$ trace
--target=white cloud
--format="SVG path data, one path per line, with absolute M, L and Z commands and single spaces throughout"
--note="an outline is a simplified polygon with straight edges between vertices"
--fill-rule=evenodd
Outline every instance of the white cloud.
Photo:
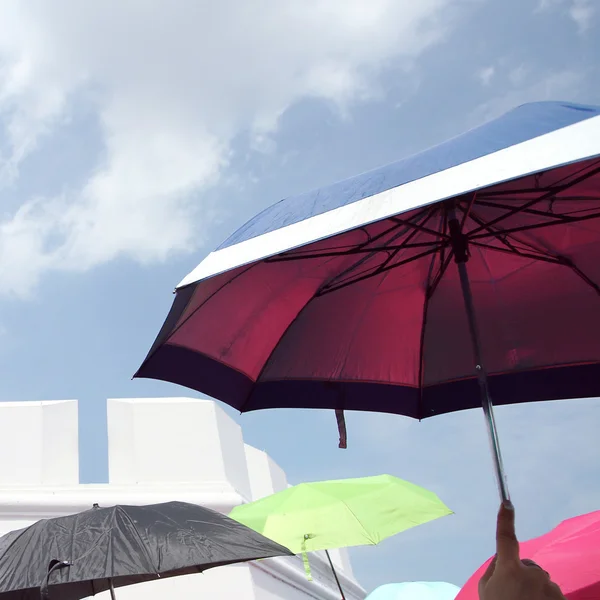
M 84 186 L 57 197 L 31 199 L 0 222 L 0 272 L 3 293 L 24 295 L 31 291 L 42 274 L 51 269 L 84 270 L 122 255 L 140 261 L 161 261 L 172 253 L 191 250 L 202 242 L 203 234 L 196 216 L 206 210 L 197 193 L 215 181 L 228 163 L 231 140 L 243 130 L 254 131 L 258 148 L 270 148 L 268 141 L 285 109 L 303 97 L 322 98 L 344 109 L 353 102 L 370 97 L 378 73 L 388 60 L 404 60 L 409 67 L 417 56 L 442 37 L 452 21 L 452 8 L 464 0 L 288 0 L 235 1 L 181 0 L 150 5 L 140 0 L 90 0 L 84 3 L 5 0 L 0 5 L 0 141 L 4 136 L 4 155 L 0 155 L 0 185 L 19 184 L 19 167 L 32 152 L 52 152 L 48 136 L 61 128 L 83 96 L 98 117 L 104 153 Z
M 569 16 L 576 24 L 580 32 L 583 33 L 588 30 L 596 11 L 594 4 L 596 0 L 540 0 L 537 7 L 538 12 L 566 6 Z
M 518 66 L 511 69 L 508 73 L 508 78 L 511 84 L 517 87 L 519 86 L 527 88 L 524 85 L 530 75 L 530 69 L 526 65 L 522 64 Z M 538 82 L 534 82 L 535 86 Z
M 491 81 L 494 76 L 496 70 L 494 66 L 492 65 L 482 69 L 477 72 L 477 77 L 482 85 L 486 86 L 490 85 Z
M 569 13 L 571 17 L 577 24 L 581 32 L 587 31 L 595 14 L 595 8 L 592 3 L 592 0 L 572 0 L 571 6 L 569 10 Z

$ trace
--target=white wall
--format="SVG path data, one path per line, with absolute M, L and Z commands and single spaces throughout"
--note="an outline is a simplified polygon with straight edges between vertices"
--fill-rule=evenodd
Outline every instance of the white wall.
M 0 404 L 2 419 L 0 426 L 0 453 L 2 457 L 0 473 L 0 486 L 43 485 L 47 484 L 72 485 L 79 483 L 78 417 L 76 401 L 56 401 L 54 402 L 8 402 Z M 68 431 L 62 430 L 66 423 Z
M 244 444 L 241 427 L 213 401 L 184 398 L 114 399 L 108 401 L 109 484 L 79 484 L 77 401 L 0 403 L 0 452 L 4 459 L 0 468 L 0 534 L 23 527 L 39 519 L 87 510 L 95 503 L 105 506 L 117 504 L 143 504 L 179 500 L 201 504 L 228 514 L 235 505 L 271 494 L 288 486 L 285 472 L 266 453 Z M 314 581 L 307 581 L 299 557 L 280 558 L 210 570 L 202 574 L 156 581 L 118 590 L 118 599 L 210 598 L 216 600 L 334 599 L 339 597 L 329 566 L 318 553 L 313 553 L 310 560 Z M 332 555 L 348 599 L 362 599 L 366 594 L 354 579 L 347 553 L 334 551 Z

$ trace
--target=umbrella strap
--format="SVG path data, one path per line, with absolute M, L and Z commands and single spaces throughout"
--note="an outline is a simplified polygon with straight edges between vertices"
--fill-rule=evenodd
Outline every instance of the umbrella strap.
M 49 565 L 46 575 L 40 587 L 40 597 L 44 600 L 49 599 L 49 580 L 54 571 L 62 569 L 66 567 L 72 566 L 72 563 L 66 561 L 52 560 Z
M 308 556 L 306 549 L 306 538 L 304 538 L 302 542 L 301 548 L 301 552 L 305 573 L 306 577 L 309 582 L 313 580 L 309 561 Z
M 337 409 L 335 411 L 338 429 L 339 437 L 339 448 L 343 449 L 347 449 L 347 435 L 345 418 L 343 410 Z

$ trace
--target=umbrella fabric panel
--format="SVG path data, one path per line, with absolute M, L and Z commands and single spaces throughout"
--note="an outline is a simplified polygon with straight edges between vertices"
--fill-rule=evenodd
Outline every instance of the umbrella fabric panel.
M 421 153 L 326 187 L 297 196 L 285 199 L 266 209 L 229 237 L 219 248 L 225 248 L 257 236 L 355 202 L 365 198 L 464 163 L 593 117 L 600 114 L 598 107 L 556 102 L 537 102 L 520 106 L 492 121 Z
M 300 262 L 270 262 L 260 263 L 232 275 L 224 274 L 217 292 L 213 292 L 214 284 L 210 284 L 208 293 L 203 288 L 196 291 L 169 338 L 169 343 L 211 356 L 243 373 L 253 380 L 257 379 L 273 349 L 302 310 L 313 298 L 323 281 L 333 276 L 351 260 L 347 256 L 336 259 L 325 257 L 308 263 Z M 353 233 L 349 235 L 351 244 L 359 243 L 365 236 Z

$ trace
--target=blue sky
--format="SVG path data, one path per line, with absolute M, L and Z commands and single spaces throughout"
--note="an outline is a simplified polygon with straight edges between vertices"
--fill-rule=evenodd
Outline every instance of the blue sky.
M 600 104 L 600 11 L 595 0 L 423 0 L 417 4 L 406 0 L 223 0 L 219 3 L 179 0 L 147 10 L 147 4 L 135 0 L 43 3 L 5 0 L 0 11 L 0 400 L 80 399 L 82 482 L 104 481 L 107 473 L 105 401 L 107 397 L 193 395 L 184 389 L 156 382 L 130 379 L 151 344 L 171 303 L 173 286 L 214 247 L 254 213 L 283 197 L 326 184 L 424 149 L 525 101 L 551 99 Z M 416 423 L 401 417 L 360 414 L 348 415 L 349 450 L 338 450 L 334 415 L 320 412 L 274 411 L 239 416 L 247 442 L 269 452 L 293 481 L 390 473 L 436 490 L 457 514 L 403 534 L 374 547 L 353 550 L 355 572 L 367 589 L 390 581 L 439 579 L 461 584 L 492 551 L 496 493 L 481 414 L 477 410 Z M 597 428 L 600 403 L 594 399 L 501 408 L 497 418 L 522 539 L 545 532 L 563 518 L 600 508 Z

